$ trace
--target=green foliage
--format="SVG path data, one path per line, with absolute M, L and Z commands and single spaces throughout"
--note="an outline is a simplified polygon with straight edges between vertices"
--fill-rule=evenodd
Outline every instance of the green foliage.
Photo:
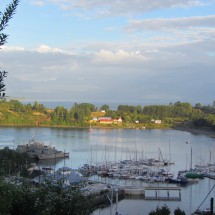
M 78 184 L 74 186 L 64 186 L 63 182 L 59 181 L 54 184 L 51 180 L 47 180 L 37 188 L 32 187 L 28 182 L 18 186 L 13 184 L 0 181 L 0 214 L 23 215 L 50 215 L 55 214 L 86 215 L 91 214 L 94 209 L 92 202 L 92 197 L 86 196 L 81 193 L 82 184 Z
M 214 115 L 210 114 L 207 116 L 207 122 L 212 126 L 213 126 L 214 129 L 215 127 L 215 115 L 213 114 Z
M 21 168 L 20 176 L 26 178 L 30 177 L 30 176 L 29 172 L 25 166 L 23 166 L 22 170 Z
M 140 105 L 136 106 L 122 105 L 118 106 L 117 110 L 112 110 L 108 109 L 108 105 L 105 104 L 103 108 L 107 108 L 105 115 L 106 117 L 110 117 L 114 119 L 122 118 L 123 124 L 102 125 L 93 121 L 93 125 L 104 127 L 132 127 L 163 128 L 168 128 L 176 126 L 183 126 L 190 127 L 215 129 L 215 108 L 211 106 L 203 106 L 199 104 L 194 107 L 190 104 L 186 102 L 176 102 L 175 104 L 163 105 L 153 105 L 141 107 Z M 33 106 L 31 104 L 23 105 L 20 101 L 12 100 L 8 102 L 4 101 L 0 101 L 0 125 L 5 125 L 44 126 L 57 126 L 72 127 L 76 126 L 81 127 L 89 127 L 89 123 L 92 118 L 92 112 L 99 112 L 97 107 L 95 105 L 88 103 L 74 104 L 69 110 L 62 106 L 59 106 L 52 110 L 47 109 L 44 105 L 35 102 Z M 157 119 L 162 120 L 162 124 L 156 124 L 152 119 L 156 120 Z
M 5 96 L 5 92 L 4 94 L 5 89 L 4 78 L 7 77 L 7 72 L 3 71 L 0 71 L 0 99 L 3 99 Z
M 179 208 L 178 208 L 174 210 L 174 215 L 186 215 L 184 211 Z
M 29 162 L 31 162 L 30 158 L 27 153 L 20 153 L 8 148 L 8 147 L 3 148 L 5 149 L 0 150 L 0 167 L 2 175 L 11 175 L 15 174 L 20 171 L 25 167 L 26 169 L 26 165 L 31 163 Z M 23 173 L 26 177 L 27 175 L 27 174 L 23 169 Z
M 198 118 L 200 119 L 197 119 L 193 121 L 193 125 L 196 127 L 205 127 L 209 125 L 207 120 L 203 118 Z
M 171 212 L 169 208 L 165 205 L 163 206 L 162 207 L 162 208 L 157 207 L 156 210 L 152 210 L 149 214 L 150 215 L 170 215 Z M 179 208 L 176 208 L 174 211 L 174 215 L 186 215 L 184 211 Z
M 117 109 L 118 112 L 122 112 L 137 113 L 141 113 L 142 111 L 142 107 L 138 105 L 139 106 L 135 106 L 123 105 L 119 105 Z
M 13 0 L 6 8 L 4 12 L 0 12 L 0 47 L 5 44 L 8 37 L 8 35 L 2 32 L 6 27 L 7 26 L 9 21 L 12 17 L 14 14 L 19 2 L 19 0 Z M 7 77 L 7 72 L 5 71 L 0 71 L 0 99 L 3 99 L 5 96 L 5 89 L 4 78 Z
M 39 104 L 36 100 L 32 108 L 32 110 L 38 111 L 42 113 L 45 113 L 46 112 L 46 108 L 43 104 Z
M 68 110 L 61 106 L 59 106 L 55 108 L 53 113 L 51 113 L 51 115 L 52 123 L 57 125 L 64 124 L 67 122 Z
M 167 117 L 184 117 L 182 118 L 188 117 L 192 118 L 195 114 L 195 112 L 198 112 L 200 115 L 200 112 L 194 109 L 191 104 L 187 103 L 176 102 L 174 105 L 164 106 L 166 105 L 157 105 L 145 106 L 143 109 L 143 113 L 150 116 L 155 118 L 164 119 Z
M 119 115 L 119 113 L 115 111 L 111 110 L 107 110 L 105 114 L 106 117 L 116 118 L 115 119 L 119 117 L 120 116 L 122 115 Z
M 157 207 L 156 210 L 150 212 L 149 215 L 170 215 L 170 213 L 171 213 L 169 208 L 165 205 L 163 206 L 162 207 L 162 208 Z
M 110 110 L 109 105 L 105 104 L 101 106 L 100 109 L 101 110 L 105 110 L 106 111 Z
M 7 27 L 9 21 L 12 17 L 14 14 L 19 2 L 19 0 L 13 0 L 6 8 L 4 12 L 0 12 L 0 46 L 4 45 L 6 42 L 6 40 L 7 38 L 9 36 L 1 32 L 6 28 L 6 25 Z

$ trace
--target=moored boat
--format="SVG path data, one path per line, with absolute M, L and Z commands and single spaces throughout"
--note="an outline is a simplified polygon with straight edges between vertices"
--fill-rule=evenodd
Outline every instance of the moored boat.
M 170 183 L 174 183 L 178 184 L 185 185 L 188 183 L 188 179 L 185 177 L 180 177 L 180 176 L 176 178 L 168 178 L 168 182 Z
M 195 179 L 203 179 L 204 178 L 204 174 L 203 174 L 196 172 L 187 172 L 185 175 L 186 178 Z
M 29 143 L 30 144 L 18 145 L 16 150 L 19 152 L 27 152 L 29 156 L 33 159 L 43 160 L 48 159 L 52 159 L 69 157 L 69 153 L 67 152 L 60 151 L 58 150 L 54 147 L 46 145 L 44 143 L 36 141 L 32 139 Z

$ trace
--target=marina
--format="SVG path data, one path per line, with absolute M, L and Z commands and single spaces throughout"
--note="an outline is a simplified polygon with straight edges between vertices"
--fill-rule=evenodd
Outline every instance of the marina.
M 189 214 L 193 213 L 198 207 L 215 183 L 213 179 L 204 177 L 204 179 L 189 179 L 189 183 L 186 185 L 181 184 L 176 181 L 172 181 L 172 183 L 152 181 L 148 182 L 144 181 L 142 177 L 137 177 L 146 172 L 160 172 L 162 169 L 173 175 L 172 179 L 176 179 L 179 171 L 184 174 L 191 168 L 191 158 L 190 154 L 192 146 L 192 169 L 210 169 L 210 177 L 213 177 L 214 150 L 215 148 L 214 139 L 203 135 L 197 135 L 187 132 L 172 130 L 162 130 L 156 129 L 152 130 L 118 129 L 95 129 L 91 132 L 87 129 L 39 128 L 21 128 L 1 128 L 0 133 L 0 145 L 3 147 L 7 146 L 16 149 L 18 145 L 27 143 L 33 138 L 45 143 L 45 145 L 50 145 L 61 151 L 69 152 L 69 157 L 58 159 L 53 159 L 41 160 L 36 164 L 40 168 L 51 168 L 56 170 L 62 167 L 69 167 L 75 170 L 85 167 L 94 166 L 94 171 L 98 165 L 109 167 L 116 171 L 120 170 L 120 165 L 125 170 L 127 165 L 130 173 L 137 176 L 134 178 L 126 178 L 125 174 L 117 177 L 109 176 L 104 176 L 97 174 L 93 174 L 87 177 L 91 180 L 104 184 L 116 185 L 120 188 L 126 188 L 130 187 L 134 190 L 137 189 L 143 192 L 144 188 L 149 186 L 158 187 L 177 187 L 181 188 L 181 200 L 174 201 L 161 199 L 153 200 L 146 200 L 143 195 L 125 195 L 125 198 L 119 201 L 117 207 L 122 214 L 137 215 L 147 214 L 158 206 L 162 207 L 165 203 L 172 211 L 176 208 L 179 207 Z M 156 162 L 152 165 L 147 165 L 137 162 L 149 161 L 150 159 L 155 160 L 159 160 L 172 161 L 173 164 L 164 165 L 164 163 Z M 110 206 L 94 211 L 93 215 L 110 215 Z M 204 210 L 210 206 L 210 199 L 213 195 L 213 191 L 208 197 L 208 200 L 204 202 L 200 209 Z M 167 190 L 158 192 L 163 192 L 162 197 L 167 195 Z M 155 191 L 146 191 L 152 193 L 155 197 Z M 191 144 L 185 144 L 188 139 Z M 113 203 L 113 210 L 117 204 Z M 174 196 L 179 193 L 175 191 Z M 130 165 L 124 161 L 130 162 Z M 201 165 L 201 168 L 195 164 Z M 94 187 L 91 190 L 98 189 Z M 172 196 L 172 190 L 169 195 Z M 206 163 L 210 163 L 209 167 Z M 161 151 L 162 157 L 161 156 L 159 151 Z

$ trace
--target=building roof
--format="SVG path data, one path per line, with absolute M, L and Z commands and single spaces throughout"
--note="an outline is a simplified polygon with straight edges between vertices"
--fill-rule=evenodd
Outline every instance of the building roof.
M 58 171 L 52 174 L 47 174 L 38 176 L 33 179 L 33 182 L 37 184 L 43 183 L 46 179 L 48 179 L 52 181 L 54 183 L 55 181 L 59 181 L 61 180 L 65 181 L 69 181 L 70 184 L 79 183 L 87 180 L 86 179 L 86 178 L 82 176 L 78 173 L 72 170 L 70 174 L 62 174 L 60 173 L 62 172 Z M 63 167 L 58 170 L 71 170 L 71 168 L 67 167 Z

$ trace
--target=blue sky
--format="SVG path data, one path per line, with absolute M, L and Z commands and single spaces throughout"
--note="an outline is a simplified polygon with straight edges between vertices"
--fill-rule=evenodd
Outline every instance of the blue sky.
M 215 99 L 214 93 L 215 73 L 215 0 L 122 0 L 111 0 L 107 1 L 99 0 L 21 0 L 16 12 L 4 32 L 9 35 L 8 41 L 0 51 L 0 69 L 8 71 L 8 76 L 5 80 L 6 86 L 6 94 L 13 98 L 23 98 L 27 100 L 70 100 L 80 102 L 116 102 L 120 104 L 141 104 L 148 103 L 166 104 L 177 101 L 207 104 L 212 104 Z M 5 6 L 9 4 L 11 0 L 1 0 L 0 11 L 4 11 Z

